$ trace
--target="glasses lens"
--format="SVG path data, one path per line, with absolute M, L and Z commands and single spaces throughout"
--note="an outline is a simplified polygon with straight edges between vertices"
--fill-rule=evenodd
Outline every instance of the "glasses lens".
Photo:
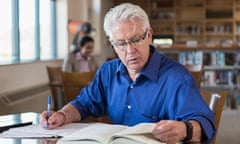
M 147 34 L 147 30 L 146 30 L 143 35 L 137 36 L 134 37 L 129 40 L 128 42 L 124 41 L 116 41 L 118 42 L 111 41 L 112 45 L 116 48 L 123 50 L 126 50 L 128 45 L 128 44 L 136 46 L 139 45 L 141 45 L 141 42 L 145 39 Z

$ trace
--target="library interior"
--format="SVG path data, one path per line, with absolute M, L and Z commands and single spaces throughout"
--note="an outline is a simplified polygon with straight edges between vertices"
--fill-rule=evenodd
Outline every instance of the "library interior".
M 0 30 L 0 79 L 1 83 L 0 88 L 0 117 L 3 115 L 30 112 L 28 111 L 39 113 L 46 109 L 46 100 L 49 95 L 53 95 L 53 102 L 52 109 L 57 110 L 61 108 L 75 96 L 84 86 L 88 85 L 93 78 L 95 71 L 89 75 L 81 76 L 77 74 L 73 76 L 66 72 L 62 72 L 61 66 L 67 53 L 71 50 L 71 45 L 76 37 L 69 24 L 73 20 L 82 26 L 87 21 L 92 27 L 91 35 L 93 36 L 95 45 L 93 52 L 93 56 L 96 60 L 99 66 L 105 62 L 116 57 L 111 45 L 105 35 L 103 28 L 104 15 L 109 8 L 124 2 L 128 2 L 136 4 L 143 8 L 149 16 L 150 23 L 153 30 L 153 39 L 152 43 L 159 52 L 184 65 L 192 74 L 204 99 L 211 108 L 216 114 L 217 133 L 213 143 L 220 144 L 230 143 L 231 144 L 238 144 L 240 135 L 240 126 L 239 122 L 240 118 L 240 0 L 80 0 L 60 0 L 62 1 L 55 0 L 56 4 L 56 24 L 57 37 L 51 39 L 57 43 L 50 46 L 55 47 L 55 59 L 39 60 L 28 62 L 17 61 L 9 64 L 2 64 L 1 59 L 3 55 L 1 49 L 5 45 L 1 45 L 3 37 Z M 103 121 L 105 117 L 96 119 L 91 117 L 87 120 L 96 121 Z M 217 95 L 221 97 L 220 99 L 212 98 Z M 77 81 L 77 77 L 84 77 Z M 71 97 L 66 97 L 66 93 Z M 218 106 L 212 104 L 216 102 Z

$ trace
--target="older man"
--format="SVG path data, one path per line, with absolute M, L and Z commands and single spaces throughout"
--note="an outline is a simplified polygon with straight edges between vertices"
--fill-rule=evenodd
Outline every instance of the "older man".
M 79 96 L 74 100 L 68 104 L 61 110 L 52 114 L 48 121 L 46 120 L 46 112 L 42 112 L 41 123 L 43 127 L 48 123 L 50 128 L 54 128 L 73 121 L 79 121 L 91 115 L 97 117 L 103 115 L 106 110 L 113 124 L 134 125 L 143 122 L 155 122 L 156 125 L 152 133 L 159 140 L 169 143 L 175 143 L 181 141 L 199 142 L 207 140 L 211 141 L 215 134 L 214 115 L 202 98 L 192 76 L 185 67 L 161 54 L 151 45 L 153 32 L 147 14 L 139 6 L 128 3 L 124 3 L 109 10 L 104 19 L 104 29 L 115 51 L 119 58 L 113 60 L 105 63 L 100 67 L 94 79 L 90 85 L 82 90 Z

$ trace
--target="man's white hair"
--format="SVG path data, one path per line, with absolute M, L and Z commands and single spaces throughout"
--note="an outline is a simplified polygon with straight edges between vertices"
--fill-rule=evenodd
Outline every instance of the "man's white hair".
M 123 3 L 110 9 L 106 14 L 104 20 L 104 28 L 105 34 L 109 37 L 110 41 L 112 38 L 112 34 L 111 29 L 113 25 L 120 22 L 131 21 L 140 20 L 141 23 L 143 27 L 143 31 L 150 27 L 150 24 L 148 16 L 146 13 L 140 6 L 129 3 Z

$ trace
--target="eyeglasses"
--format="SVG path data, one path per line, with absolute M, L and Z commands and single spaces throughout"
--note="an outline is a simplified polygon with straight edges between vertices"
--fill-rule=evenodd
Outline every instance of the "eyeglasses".
M 134 46 L 139 46 L 141 45 L 143 40 L 146 38 L 147 34 L 147 30 L 146 30 L 143 35 L 136 36 L 131 38 L 130 40 L 126 41 L 119 41 L 113 42 L 115 41 L 110 41 L 113 46 L 114 47 L 123 51 L 127 51 L 126 50 L 128 46 L 128 44 Z

